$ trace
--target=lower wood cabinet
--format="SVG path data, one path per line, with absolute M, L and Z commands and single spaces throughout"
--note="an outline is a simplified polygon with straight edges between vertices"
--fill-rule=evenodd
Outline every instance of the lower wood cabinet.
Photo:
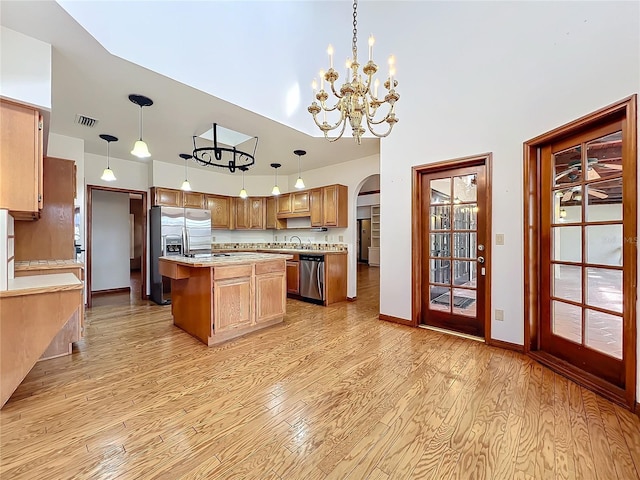
M 227 331 L 250 326 L 253 322 L 251 305 L 252 293 L 252 269 L 250 266 L 245 268 L 231 267 L 223 267 L 214 269 L 213 293 L 214 329 L 215 333 L 222 333 Z M 225 278 L 229 276 L 234 278 Z
M 286 287 L 285 269 L 282 260 L 273 262 L 256 264 L 255 286 L 256 302 L 255 323 L 257 324 L 283 317 L 286 311 L 286 295 L 285 291 Z
M 300 291 L 300 277 L 299 260 L 287 260 L 286 265 L 286 269 L 287 291 L 288 294 L 299 295 Z

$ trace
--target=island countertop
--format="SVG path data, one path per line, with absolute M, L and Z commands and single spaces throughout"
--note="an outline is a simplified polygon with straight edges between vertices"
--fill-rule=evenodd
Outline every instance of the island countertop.
M 211 256 L 199 257 L 171 256 L 164 256 L 159 259 L 167 261 L 190 267 L 212 267 L 234 265 L 245 265 L 272 261 L 282 259 L 290 259 L 294 256 L 290 254 L 274 254 L 264 253 L 242 252 L 235 252 L 231 253 L 213 254 Z

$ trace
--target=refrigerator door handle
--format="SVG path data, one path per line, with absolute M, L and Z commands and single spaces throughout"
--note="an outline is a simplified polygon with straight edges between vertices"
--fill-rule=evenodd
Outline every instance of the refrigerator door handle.
M 182 234 L 183 250 L 183 254 L 189 254 L 190 252 L 189 238 L 188 231 L 186 227 L 182 227 Z
M 322 300 L 325 300 L 324 277 L 324 262 L 318 262 L 317 274 L 318 278 L 318 283 L 319 293 Z

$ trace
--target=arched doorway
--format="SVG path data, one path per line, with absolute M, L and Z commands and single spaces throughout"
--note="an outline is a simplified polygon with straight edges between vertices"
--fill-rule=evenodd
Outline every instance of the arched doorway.
M 351 257 L 352 267 L 356 273 L 355 284 L 356 297 L 360 291 L 359 283 L 363 281 L 369 285 L 374 277 L 379 278 L 380 217 L 380 174 L 374 174 L 364 178 L 356 188 L 354 198 L 354 209 L 356 226 L 353 239 L 354 253 Z

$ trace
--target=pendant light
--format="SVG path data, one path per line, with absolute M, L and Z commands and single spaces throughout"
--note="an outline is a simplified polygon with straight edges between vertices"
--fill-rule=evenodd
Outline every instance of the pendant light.
M 242 171 L 242 188 L 239 194 L 239 198 L 245 199 L 248 197 L 248 193 L 245 189 L 245 181 L 244 175 L 245 177 L 245 171 L 249 169 L 248 168 L 247 166 L 239 166 L 241 167 L 237 167 Z
M 295 188 L 300 189 L 306 188 L 304 182 L 301 177 L 300 170 L 300 160 L 301 156 L 305 155 L 307 151 L 301 150 L 294 150 L 294 154 L 298 156 L 298 178 L 295 184 Z
M 192 155 L 182 153 L 184 154 L 179 154 L 179 157 L 183 159 L 185 162 L 185 178 L 182 184 L 181 189 L 181 190 L 186 191 L 191 191 L 192 189 L 187 177 L 187 164 L 188 160 L 192 158 Z
M 118 138 L 114 136 L 106 134 L 100 134 L 99 137 L 107 142 L 107 158 L 108 162 L 107 167 L 103 172 L 102 177 L 101 175 L 101 180 L 110 182 L 117 180 L 113 172 L 110 168 L 110 149 L 109 147 L 111 142 L 118 141 Z
M 143 107 L 153 105 L 153 101 L 149 98 L 145 96 L 136 94 L 129 95 L 129 100 L 140 107 L 139 124 L 140 122 L 139 131 L 139 139 L 135 143 L 131 154 L 139 158 L 147 158 L 151 156 L 146 143 L 143 140 L 142 131 L 143 133 L 143 122 L 142 111 Z
M 281 194 L 280 190 L 278 186 L 277 177 L 277 169 L 281 167 L 281 163 L 271 163 L 270 166 L 275 169 L 275 184 L 272 190 L 272 195 L 277 196 Z

